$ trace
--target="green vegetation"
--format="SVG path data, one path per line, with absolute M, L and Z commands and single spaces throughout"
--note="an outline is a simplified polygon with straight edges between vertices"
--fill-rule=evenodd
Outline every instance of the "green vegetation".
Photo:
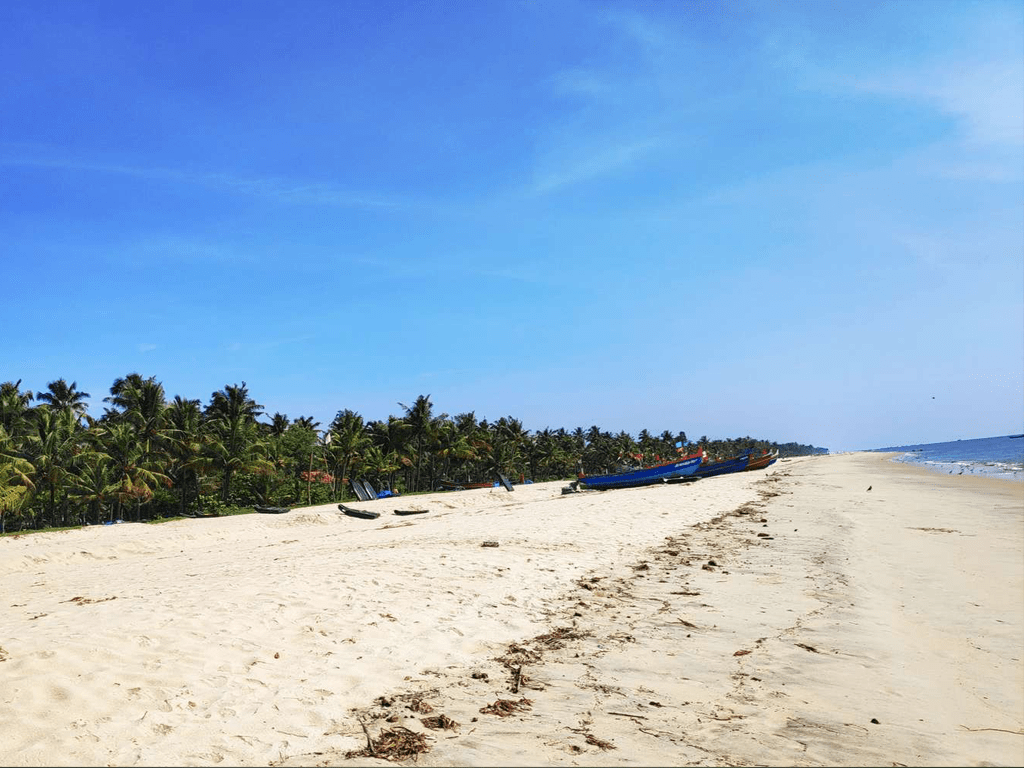
M 366 478 L 375 486 L 406 494 L 433 491 L 441 479 L 469 482 L 495 479 L 499 471 L 514 480 L 529 478 L 537 482 L 617 470 L 621 465 L 653 464 L 702 449 L 712 456 L 725 457 L 747 450 L 779 449 L 781 457 L 825 451 L 793 443 L 782 445 L 749 437 L 689 442 L 684 432 L 613 434 L 597 427 L 530 431 L 511 415 L 492 422 L 477 419 L 474 413 L 436 414 L 429 395 L 422 395 L 383 421 L 367 421 L 351 410 L 341 410 L 324 430 L 310 417 L 289 418 L 277 412 L 263 423 L 264 411 L 243 382 L 212 393 L 207 405 L 177 396 L 169 402 L 159 381 L 133 373 L 114 381 L 101 417 L 88 416 L 85 401 L 91 396 L 62 379 L 49 383 L 46 392 L 21 391 L 20 381 L 0 383 L 0 532 L 61 528 L 119 520 L 157 522 L 184 516 L 207 516 L 245 513 L 256 505 L 295 506 L 351 500 L 347 477 Z

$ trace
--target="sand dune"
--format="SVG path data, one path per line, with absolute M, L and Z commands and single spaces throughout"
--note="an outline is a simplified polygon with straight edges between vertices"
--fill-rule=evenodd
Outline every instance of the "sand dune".
M 871 453 L 783 461 L 768 470 L 707 479 L 691 484 L 562 495 L 563 482 L 434 494 L 351 505 L 383 512 L 376 521 L 349 518 L 330 505 L 271 515 L 99 527 L 0 539 L 0 763 L 7 765 L 246 765 L 387 764 L 371 754 L 346 758 L 391 729 L 408 739 L 423 733 L 421 765 L 942 764 L 1024 764 L 1024 497 L 1020 483 L 933 475 Z M 506 717 L 479 711 L 500 699 L 521 706 Z M 444 714 L 459 726 L 433 731 L 422 720 Z M 426 508 L 424 515 L 394 516 L 395 509 Z

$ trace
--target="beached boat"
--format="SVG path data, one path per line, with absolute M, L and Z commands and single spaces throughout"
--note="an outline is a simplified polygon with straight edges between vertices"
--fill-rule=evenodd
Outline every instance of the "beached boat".
M 289 512 L 291 508 L 272 506 L 263 506 L 259 505 L 254 507 L 254 508 L 257 513 L 274 514 L 280 514 Z
M 692 474 L 699 468 L 703 456 L 698 454 L 675 461 L 615 474 L 586 476 L 580 473 L 578 477 L 578 483 L 587 488 L 601 490 L 642 486 L 665 482 L 672 478 L 684 477 Z
M 711 462 L 703 464 L 697 469 L 695 473 L 698 477 L 703 478 L 736 472 L 743 471 L 747 468 L 750 458 L 750 453 L 748 452 L 742 455 L 721 461 Z
M 338 507 L 343 513 L 349 516 L 366 519 L 375 519 L 380 516 L 380 512 L 353 509 L 343 504 L 339 504 Z
M 394 510 L 394 515 L 404 516 L 409 515 L 424 514 L 428 512 L 428 510 L 417 510 L 411 509 L 409 510 Z
M 763 455 L 756 457 L 752 457 L 746 466 L 745 471 L 759 470 L 766 468 L 777 458 L 777 454 L 772 452 L 768 452 Z
M 471 489 L 490 488 L 494 486 L 494 482 L 461 482 L 445 480 L 438 480 L 438 490 L 460 490 Z

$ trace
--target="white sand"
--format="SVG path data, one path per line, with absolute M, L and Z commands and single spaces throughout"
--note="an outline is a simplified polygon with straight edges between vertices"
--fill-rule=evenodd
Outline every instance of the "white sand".
M 686 763 L 796 765 L 1022 765 L 1024 753 L 1024 484 L 938 475 L 870 453 L 782 461 L 769 469 L 679 485 L 561 495 L 562 482 L 355 503 L 386 513 L 372 521 L 347 518 L 330 505 L 291 512 L 151 525 L 129 524 L 0 539 L 0 765 L 313 765 L 346 762 L 345 753 L 367 746 L 361 719 L 372 736 L 399 725 L 428 735 L 419 765 L 681 765 Z M 451 731 L 427 730 L 408 705 L 417 698 L 461 724 Z M 514 669 L 495 661 L 514 643 L 537 654 L 521 668 L 521 690 L 510 692 Z M 478 711 L 495 700 L 525 698 L 533 705 L 505 719 Z M 561 642 L 534 639 L 561 627 L 583 636 Z M 397 517 L 392 509 L 429 508 L 426 515 Z M 377 757 L 358 757 L 352 764 L 388 764 Z

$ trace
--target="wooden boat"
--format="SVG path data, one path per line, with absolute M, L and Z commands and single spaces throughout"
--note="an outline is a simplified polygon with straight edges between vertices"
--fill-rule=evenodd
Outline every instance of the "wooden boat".
M 665 482 L 672 478 L 683 477 L 694 474 L 702 462 L 702 455 L 698 454 L 674 461 L 653 466 L 615 474 L 586 476 L 580 473 L 578 477 L 579 484 L 590 489 L 602 490 L 643 486 Z
M 261 505 L 253 507 L 257 513 L 274 514 L 280 514 L 290 512 L 292 508 L 271 506 L 264 506 Z
M 745 471 L 749 471 L 763 469 L 769 466 L 777 456 L 777 455 L 771 452 L 768 452 L 763 455 L 758 457 L 752 457 L 748 463 Z
M 471 489 L 490 488 L 494 486 L 494 482 L 460 482 L 444 480 L 438 480 L 438 488 L 441 490 L 462 490 Z
M 720 461 L 702 464 L 695 473 L 698 477 L 703 478 L 742 471 L 746 469 L 750 459 L 750 453 L 748 452 L 740 456 Z
M 424 514 L 428 512 L 428 510 L 394 510 L 394 515 L 401 515 L 399 516 L 409 515 Z
M 343 513 L 349 516 L 366 519 L 375 519 L 380 516 L 380 512 L 353 509 L 343 504 L 339 504 L 338 507 Z

